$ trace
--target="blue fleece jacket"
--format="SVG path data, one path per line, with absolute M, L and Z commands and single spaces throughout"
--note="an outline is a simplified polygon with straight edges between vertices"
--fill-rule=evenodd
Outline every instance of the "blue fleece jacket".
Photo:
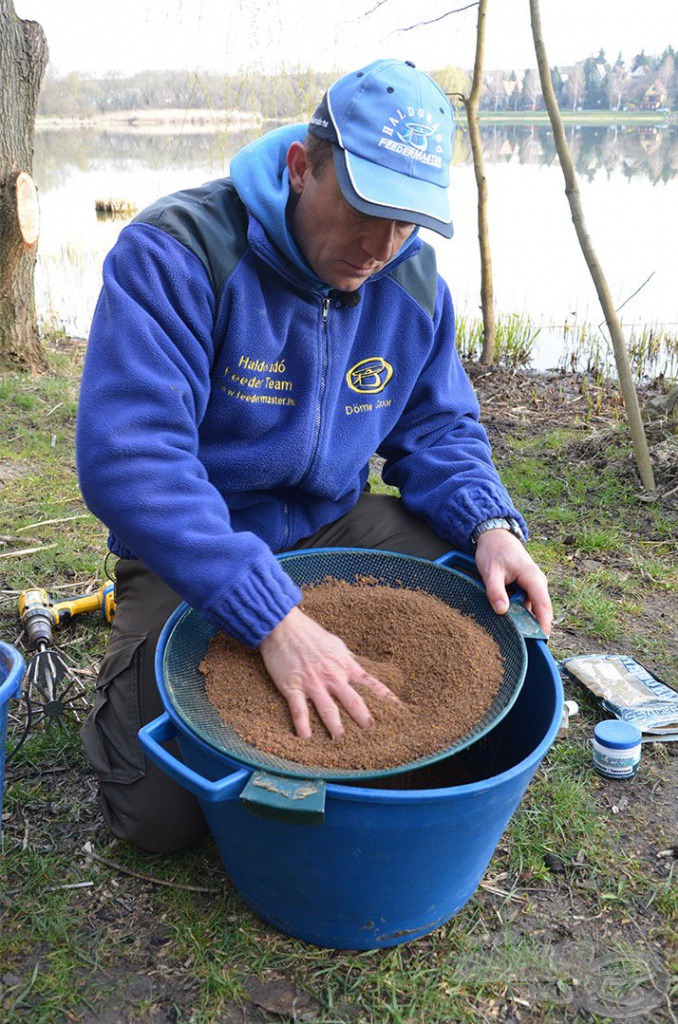
M 297 247 L 285 216 L 288 192 L 284 157 L 291 140 L 304 138 L 302 125 L 271 133 L 242 151 L 233 162 L 232 176 L 158 201 L 124 229 L 105 262 L 103 286 L 91 329 L 83 375 L 76 436 L 77 465 L 83 494 L 90 509 L 110 528 L 109 548 L 121 557 L 137 557 L 215 625 L 245 643 L 256 646 L 302 597 L 273 555 L 342 516 L 355 504 L 367 480 L 370 457 L 377 451 L 385 458 L 384 481 L 400 488 L 405 505 L 452 545 L 468 551 L 472 527 L 491 516 L 519 516 L 496 473 L 474 393 L 454 348 L 454 313 L 447 285 L 436 274 L 433 250 L 416 238 L 361 288 L 357 304 L 320 283 Z

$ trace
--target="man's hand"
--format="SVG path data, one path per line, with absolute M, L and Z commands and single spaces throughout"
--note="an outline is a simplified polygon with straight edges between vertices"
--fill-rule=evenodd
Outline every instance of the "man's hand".
M 506 589 L 507 585 L 516 582 L 526 593 L 525 607 L 534 615 L 547 637 L 551 631 L 553 614 L 546 576 L 533 560 L 521 542 L 507 530 L 497 529 L 484 532 L 478 539 L 475 556 L 476 564 L 485 585 L 488 598 L 495 612 L 502 614 L 509 609 L 509 600 Z
M 308 700 L 312 701 L 321 719 L 333 739 L 344 734 L 339 706 L 343 707 L 360 727 L 365 728 L 372 724 L 369 711 L 363 699 L 350 683 L 367 687 L 378 696 L 396 701 L 397 697 L 383 684 L 364 670 L 341 639 L 328 631 L 295 607 L 262 642 L 259 649 L 269 675 L 288 703 L 297 735 L 304 740 L 311 736 Z

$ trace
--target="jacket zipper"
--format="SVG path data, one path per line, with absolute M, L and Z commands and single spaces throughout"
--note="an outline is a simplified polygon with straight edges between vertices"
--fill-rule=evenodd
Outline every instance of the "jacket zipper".
M 319 444 L 321 425 L 321 413 L 326 381 L 328 358 L 328 348 L 327 325 L 331 299 L 325 295 L 322 300 L 322 313 L 321 317 L 322 329 L 322 365 L 319 392 L 316 413 L 316 419 L 311 454 L 304 477 L 308 475 L 315 459 Z
M 328 355 L 327 324 L 331 299 L 323 296 L 321 317 L 322 331 L 322 365 L 319 394 L 317 404 L 315 425 L 310 457 L 305 471 L 299 478 L 299 482 L 305 478 L 310 471 L 318 449 L 320 436 L 322 403 L 326 384 L 326 379 Z M 283 502 L 284 532 L 280 550 L 284 550 L 287 544 L 290 530 L 289 513 L 289 503 Z
M 282 541 L 280 545 L 280 550 L 285 550 L 288 541 L 290 529 L 289 516 L 289 506 L 287 502 L 283 502 L 283 522 L 284 528 Z

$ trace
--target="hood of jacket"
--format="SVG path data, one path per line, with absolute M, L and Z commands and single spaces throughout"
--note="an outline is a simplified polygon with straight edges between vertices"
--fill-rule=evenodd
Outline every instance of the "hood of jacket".
M 286 161 L 286 153 L 293 142 L 303 142 L 307 131 L 306 124 L 296 124 L 275 129 L 241 149 L 233 158 L 230 164 L 230 177 L 245 207 L 260 223 L 271 240 L 293 264 L 311 288 L 326 293 L 332 289 L 318 277 L 307 262 L 294 237 L 288 215 L 289 177 Z M 400 260 L 411 244 L 417 239 L 419 229 L 415 229 L 395 257 Z

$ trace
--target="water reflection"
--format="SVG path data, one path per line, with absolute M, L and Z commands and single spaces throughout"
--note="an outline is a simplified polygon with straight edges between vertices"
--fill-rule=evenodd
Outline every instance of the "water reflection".
M 122 171 L 138 167 L 157 170 L 172 168 L 192 172 L 198 169 L 203 173 L 217 177 L 226 173 L 230 157 L 243 146 L 261 135 L 260 130 L 199 133 L 195 132 L 184 134 L 179 124 L 172 134 L 141 134 L 137 131 L 117 132 L 90 130 L 63 130 L 37 131 L 35 137 L 34 175 L 43 189 L 55 188 L 62 184 L 65 177 L 74 172 L 88 173 L 108 164 Z
M 629 179 L 638 175 L 647 177 L 653 183 L 670 181 L 678 172 L 678 128 L 650 126 L 629 128 L 616 126 L 612 127 L 572 126 L 566 129 L 566 137 L 576 171 L 584 179 L 590 181 L 600 172 L 612 173 L 618 171 Z M 558 162 L 553 134 L 550 127 L 517 125 L 488 126 L 482 130 L 485 162 L 491 163 L 509 163 L 550 165 Z M 467 136 L 463 135 L 460 147 L 460 161 L 465 162 L 472 160 Z
M 80 130 L 38 131 L 35 140 L 34 175 L 40 191 L 42 227 L 35 284 L 40 320 L 79 336 L 86 336 L 100 287 L 102 262 L 127 219 L 96 219 L 96 200 L 127 201 L 140 210 L 160 196 L 228 174 L 229 157 L 260 134 L 259 127 L 219 132 L 183 131 L 179 125 L 173 132 Z M 550 128 L 546 126 L 505 125 L 484 127 L 483 136 L 490 200 L 490 226 L 497 314 L 528 316 L 539 332 L 532 359 L 533 366 L 547 367 L 569 358 L 564 336 L 565 323 L 588 324 L 602 338 L 600 306 L 574 232 Z M 678 250 L 675 244 L 678 221 L 678 130 L 653 127 L 639 129 L 568 127 L 567 134 L 576 168 L 588 227 L 627 332 L 649 328 L 678 333 Z M 455 237 L 451 242 L 423 232 L 436 249 L 440 271 L 450 284 L 458 314 L 470 322 L 479 319 L 479 261 L 476 218 L 477 194 L 466 132 L 458 132 L 452 192 Z
M 184 133 L 179 124 L 172 133 L 141 134 L 136 130 L 120 132 L 90 130 L 74 131 L 38 131 L 35 138 L 35 174 L 44 189 L 59 186 L 65 175 L 75 170 L 85 173 L 109 163 L 122 168 L 135 164 L 150 168 L 199 169 L 217 175 L 227 173 L 229 158 L 243 146 L 261 135 L 260 129 Z M 619 171 L 626 177 L 643 176 L 655 184 L 673 179 L 678 173 L 678 128 L 649 126 L 635 128 L 572 126 L 565 131 L 577 174 L 589 182 L 600 172 L 611 173 Z M 551 127 L 512 124 L 483 127 L 482 133 L 485 161 L 490 164 L 512 163 L 548 166 L 558 163 Z M 472 162 L 468 134 L 462 129 L 457 132 L 455 162 L 459 164 Z

